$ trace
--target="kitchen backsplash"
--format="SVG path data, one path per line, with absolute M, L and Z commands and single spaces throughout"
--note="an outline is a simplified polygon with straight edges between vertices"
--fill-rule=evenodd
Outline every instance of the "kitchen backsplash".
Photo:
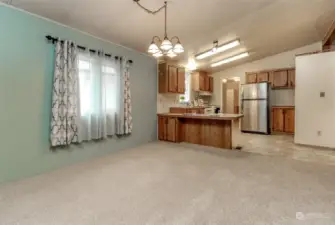
M 169 108 L 172 107 L 181 106 L 181 104 L 179 102 L 179 95 L 171 94 L 158 94 L 157 101 L 157 112 L 160 113 L 164 113 L 169 112 Z
M 295 93 L 294 89 L 275 89 L 270 92 L 270 104 L 273 106 L 294 106 L 295 104 L 295 100 L 294 102 L 295 97 Z

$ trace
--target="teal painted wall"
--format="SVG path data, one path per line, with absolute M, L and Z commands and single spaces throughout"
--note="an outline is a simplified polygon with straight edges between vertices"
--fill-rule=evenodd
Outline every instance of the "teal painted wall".
M 81 161 L 87 160 L 123 149 L 132 147 L 156 140 L 157 70 L 156 60 L 124 47 L 109 43 L 69 28 L 4 5 L 0 3 L 0 183 L 7 181 L 19 179 L 42 173 Z M 81 45 L 97 49 L 102 49 L 115 55 L 125 56 L 134 61 L 130 72 L 131 78 L 132 107 L 133 113 L 133 133 L 130 137 L 118 139 L 114 138 L 98 143 L 86 143 L 79 146 L 73 146 L 67 150 L 50 151 L 49 144 L 49 130 L 53 61 L 53 46 L 47 43 L 45 39 L 46 34 L 72 40 Z

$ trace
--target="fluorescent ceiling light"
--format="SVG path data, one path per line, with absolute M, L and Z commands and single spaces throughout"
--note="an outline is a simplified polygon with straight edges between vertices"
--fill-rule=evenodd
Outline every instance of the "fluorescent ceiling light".
M 239 59 L 244 58 L 250 55 L 249 54 L 248 52 L 244 52 L 246 53 L 242 53 L 238 55 L 236 55 L 232 57 L 227 58 L 218 62 L 211 64 L 211 67 L 216 67 L 221 65 L 224 64 L 234 61 Z
M 196 56 L 196 59 L 200 60 L 213 55 L 220 53 L 237 46 L 240 45 L 240 41 L 239 40 L 235 40 L 235 41 L 219 46 L 213 52 L 213 49 L 211 49 L 207 51 Z

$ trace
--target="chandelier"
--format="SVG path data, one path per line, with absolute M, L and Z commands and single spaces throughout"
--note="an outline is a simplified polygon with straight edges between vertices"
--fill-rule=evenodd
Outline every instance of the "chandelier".
M 180 42 L 179 37 L 175 36 L 170 39 L 168 38 L 167 31 L 167 2 L 165 1 L 163 6 L 158 9 L 159 10 L 153 11 L 152 11 L 146 8 L 139 3 L 140 0 L 132 0 L 137 3 L 137 5 L 147 12 L 154 15 L 159 12 L 163 9 L 165 10 L 165 30 L 164 37 L 163 41 L 159 36 L 153 36 L 151 43 L 148 49 L 148 53 L 152 54 L 153 56 L 157 58 L 163 56 L 163 55 L 172 58 L 176 56 L 179 54 L 184 52 L 184 49 Z

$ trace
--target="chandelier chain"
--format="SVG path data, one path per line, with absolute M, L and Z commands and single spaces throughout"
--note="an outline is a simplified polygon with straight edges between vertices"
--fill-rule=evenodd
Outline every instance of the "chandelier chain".
M 133 0 L 137 5 L 148 13 L 151 14 L 155 15 L 156 14 L 165 8 L 166 8 L 166 1 L 165 4 L 163 6 L 156 10 L 150 10 L 145 7 L 138 2 L 141 0 Z

